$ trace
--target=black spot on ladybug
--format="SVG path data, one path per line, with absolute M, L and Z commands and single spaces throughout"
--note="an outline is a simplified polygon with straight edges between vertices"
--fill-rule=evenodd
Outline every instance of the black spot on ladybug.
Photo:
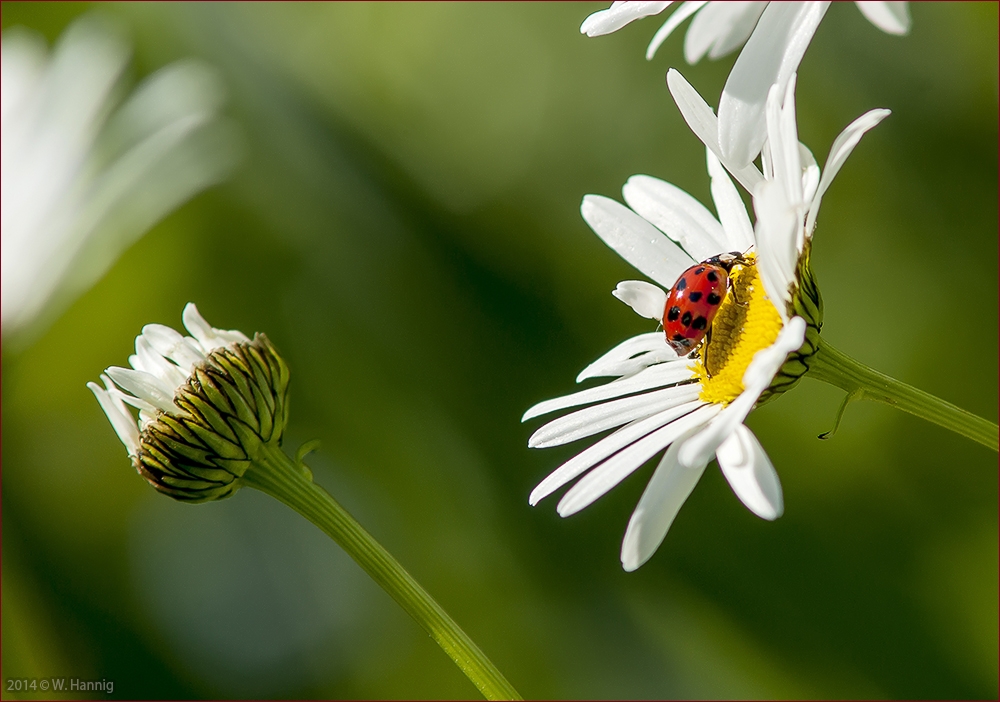
M 704 330 L 707 325 L 707 321 L 705 317 L 699 315 L 692 324 L 692 328 L 699 330 Z
M 681 321 L 684 326 L 690 326 L 692 319 L 692 314 L 688 311 L 683 314 Z
M 692 291 L 689 295 L 689 300 L 692 302 L 697 302 L 702 298 L 703 293 L 699 291 Z
M 684 338 L 681 334 L 677 333 L 676 333 L 673 338 L 674 341 L 682 341 Z
M 718 281 L 718 276 L 714 271 L 710 271 L 706 276 L 709 281 L 714 283 Z
M 680 314 L 680 307 L 674 306 L 669 309 L 667 317 L 667 321 L 675 321 L 679 318 Z
M 699 275 L 703 273 L 705 269 L 704 267 L 698 267 L 694 272 L 695 275 Z
M 678 291 L 684 290 L 687 286 L 686 279 L 682 276 L 677 282 L 674 288 Z
M 707 302 L 711 305 L 717 305 L 721 302 L 721 298 L 717 293 L 712 292 L 707 297 Z

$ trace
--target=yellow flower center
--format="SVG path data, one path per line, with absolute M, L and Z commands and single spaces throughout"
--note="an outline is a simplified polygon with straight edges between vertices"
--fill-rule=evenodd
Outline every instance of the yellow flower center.
M 730 288 L 711 326 L 711 332 L 700 346 L 694 371 L 702 387 L 700 398 L 706 402 L 725 405 L 737 398 L 744 389 L 742 378 L 756 352 L 773 344 L 782 328 L 782 322 L 777 310 L 766 294 L 754 264 L 755 254 L 745 256 L 751 265 L 734 267 L 730 275 Z

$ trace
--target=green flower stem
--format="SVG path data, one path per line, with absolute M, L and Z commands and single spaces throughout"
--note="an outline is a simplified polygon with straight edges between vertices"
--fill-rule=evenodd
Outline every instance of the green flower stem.
M 492 700 L 521 700 L 517 692 L 486 656 L 445 611 L 387 551 L 328 493 L 314 483 L 308 469 L 293 461 L 274 445 L 264 445 L 242 479 L 243 483 L 276 498 L 316 525 L 337 543 L 408 613 L 422 626 L 486 698 Z
M 894 407 L 951 430 L 996 451 L 1000 442 L 1000 432 L 997 425 L 936 397 L 876 371 L 840 352 L 820 337 L 817 352 L 808 361 L 808 375 L 847 391 L 850 399 L 868 399 Z

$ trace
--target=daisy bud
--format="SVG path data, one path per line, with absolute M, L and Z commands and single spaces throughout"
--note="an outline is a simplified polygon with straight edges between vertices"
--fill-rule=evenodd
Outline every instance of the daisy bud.
M 111 367 L 101 377 L 105 387 L 88 383 L 126 448 L 138 472 L 158 491 L 187 502 L 200 502 L 228 497 L 240 487 L 240 479 L 266 446 L 279 446 L 287 420 L 289 370 L 265 334 L 256 334 L 253 341 L 237 330 L 227 331 L 210 327 L 191 302 L 185 307 L 183 318 L 189 337 L 163 325 L 147 325 L 136 339 L 136 353 L 129 358 L 130 368 Z M 137 421 L 126 405 L 139 409 Z

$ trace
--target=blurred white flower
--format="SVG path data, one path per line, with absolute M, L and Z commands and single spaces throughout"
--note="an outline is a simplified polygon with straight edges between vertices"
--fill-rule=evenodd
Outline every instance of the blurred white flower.
M 611 248 L 648 277 L 668 290 L 687 267 L 721 253 L 743 251 L 750 264 L 734 268 L 730 279 L 733 293 L 725 297 L 711 327 L 711 336 L 687 357 L 679 358 L 667 344 L 663 331 L 642 334 L 623 342 L 582 371 L 576 381 L 607 376 L 618 378 L 609 383 L 537 404 L 524 415 L 522 421 L 558 410 L 591 404 L 542 426 L 529 438 L 529 447 L 540 448 L 561 445 L 613 429 L 618 429 L 563 464 L 538 485 L 528 498 L 532 505 L 582 475 L 556 507 L 564 518 L 588 506 L 659 452 L 666 449 L 631 518 L 622 545 L 621 560 L 625 570 L 635 570 L 652 556 L 713 455 L 737 496 L 760 518 L 775 519 L 783 512 L 782 488 L 770 459 L 743 421 L 754 407 L 797 384 L 818 346 L 823 307 L 808 264 L 812 233 L 821 197 L 861 136 L 889 113 L 875 109 L 853 123 L 835 141 L 823 176 L 808 150 L 797 141 L 793 74 L 785 91 L 773 86 L 767 101 L 768 140 L 763 153 L 764 174 L 751 164 L 731 171 L 753 193 L 757 221 L 754 229 L 741 199 L 718 157 L 718 127 L 714 113 L 675 70 L 670 73 L 671 90 L 686 119 L 706 145 L 711 191 L 719 219 L 685 191 L 651 176 L 632 176 L 623 188 L 624 205 L 603 196 L 586 195 L 581 209 L 584 219 Z M 621 282 L 613 293 L 645 318 L 663 319 L 666 291 L 643 281 Z
M 129 47 L 108 21 L 90 14 L 74 22 L 60 38 L 50 56 L 42 37 L 19 27 L 4 32 L 2 39 L 2 83 L 0 149 L 2 206 L 2 325 L 5 341 L 35 322 L 36 332 L 76 296 L 97 281 L 123 251 L 157 221 L 199 191 L 221 180 L 233 166 L 237 152 L 234 130 L 217 118 L 223 98 L 223 85 L 211 69 L 194 61 L 175 62 L 146 78 L 120 105 L 122 76 L 129 62 Z
M 740 167 L 750 164 L 760 152 L 765 138 L 765 101 L 771 85 L 777 84 L 782 92 L 797 68 L 820 22 L 829 6 L 829 2 L 688 2 L 681 3 L 655 35 L 647 50 L 647 59 L 651 59 L 664 40 L 688 17 L 695 15 L 685 37 L 684 52 L 686 60 L 693 64 L 707 54 L 712 60 L 724 56 L 745 43 L 745 47 L 736 61 L 724 87 L 719 108 L 720 147 L 725 159 Z M 582 24 L 581 31 L 589 36 L 608 34 L 636 19 L 662 12 L 671 2 L 614 2 L 610 8 L 592 14 Z M 856 6 L 869 21 L 884 32 L 897 35 L 907 34 L 911 23 L 907 2 L 856 2 Z

